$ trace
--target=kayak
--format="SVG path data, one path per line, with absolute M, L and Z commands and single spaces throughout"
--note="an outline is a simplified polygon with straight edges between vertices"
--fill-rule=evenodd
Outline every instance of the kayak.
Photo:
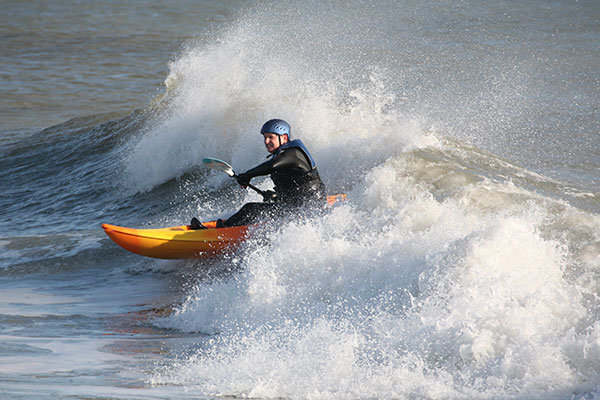
M 190 225 L 185 225 L 155 229 L 140 229 L 124 227 L 108 224 L 101 224 L 104 231 L 116 244 L 129 251 L 147 257 L 167 259 L 209 258 L 233 249 L 247 238 L 253 225 L 216 228 L 216 221 L 202 222 L 207 229 L 192 230 Z M 339 201 L 343 201 L 347 198 L 345 194 L 327 196 L 327 202 L 330 206 Z
M 189 225 L 178 226 L 156 229 L 139 229 L 124 227 L 108 224 L 102 224 L 105 233 L 118 245 L 127 250 L 140 255 L 153 258 L 168 259 L 208 258 L 233 249 L 247 237 L 250 226 L 240 226 L 220 228 L 216 228 L 216 221 L 202 223 L 209 229 L 192 230 Z

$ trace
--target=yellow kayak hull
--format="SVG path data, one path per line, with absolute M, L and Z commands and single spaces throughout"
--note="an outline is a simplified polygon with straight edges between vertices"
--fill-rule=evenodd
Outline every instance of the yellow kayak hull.
M 104 231 L 116 244 L 129 251 L 143 256 L 162 259 L 173 259 L 206 258 L 214 256 L 234 248 L 247 237 L 249 226 L 241 226 L 221 228 L 215 228 L 216 221 L 211 221 L 202 224 L 210 229 L 192 230 L 189 225 L 184 225 L 158 229 L 139 229 L 123 227 L 107 224 L 101 224 Z
M 216 221 L 209 221 L 202 224 L 210 229 L 192 230 L 189 225 L 184 225 L 158 229 L 138 229 L 106 224 L 101 224 L 104 231 L 116 244 L 129 251 L 143 256 L 164 259 L 208 258 L 233 249 L 241 242 L 246 239 L 252 226 L 240 226 L 220 228 L 216 228 Z M 330 206 L 337 202 L 346 200 L 345 194 L 327 196 L 327 202 Z

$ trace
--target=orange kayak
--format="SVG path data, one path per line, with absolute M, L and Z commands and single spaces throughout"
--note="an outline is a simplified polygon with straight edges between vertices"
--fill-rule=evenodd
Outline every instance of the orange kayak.
M 117 244 L 127 250 L 140 255 L 154 258 L 167 259 L 208 258 L 232 249 L 247 238 L 251 226 L 239 226 L 220 228 L 216 228 L 216 221 L 201 223 L 209 229 L 193 230 L 187 225 L 156 229 L 139 229 L 123 227 L 107 224 L 102 224 L 105 233 Z M 346 198 L 345 193 L 327 196 L 327 202 L 330 206 L 339 201 L 343 202 Z
M 249 226 L 241 226 L 221 228 L 216 228 L 216 221 L 202 223 L 209 229 L 191 230 L 189 225 L 185 225 L 158 229 L 139 229 L 123 227 L 107 224 L 102 224 L 105 233 L 117 244 L 127 250 L 140 255 L 154 258 L 167 259 L 208 258 L 233 248 L 247 237 Z

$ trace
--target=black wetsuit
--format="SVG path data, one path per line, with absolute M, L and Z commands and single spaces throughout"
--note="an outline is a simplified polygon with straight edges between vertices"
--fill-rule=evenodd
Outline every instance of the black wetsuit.
M 294 140 L 279 147 L 275 153 L 271 155 L 271 159 L 239 175 L 238 181 L 242 183 L 249 183 L 252 178 L 257 176 L 270 175 L 275 185 L 274 189 L 276 194 L 275 203 L 247 203 L 237 213 L 233 215 L 225 222 L 225 226 L 234 226 L 251 224 L 274 215 L 279 215 L 291 212 L 295 212 L 302 207 L 322 204 L 324 205 L 326 201 L 325 187 L 320 177 L 314 161 L 303 143 L 299 140 Z

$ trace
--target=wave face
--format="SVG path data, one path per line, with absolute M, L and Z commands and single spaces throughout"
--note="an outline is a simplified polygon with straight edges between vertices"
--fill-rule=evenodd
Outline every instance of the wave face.
M 589 398 L 600 394 L 600 197 L 598 151 L 598 28 L 588 9 L 598 10 L 597 4 L 484 3 L 330 2 L 255 2 L 240 12 L 240 17 L 210 39 L 190 40 L 169 66 L 164 92 L 141 111 L 88 115 L 37 132 L 19 132 L 0 141 L 1 281 L 73 274 L 101 300 L 118 294 L 107 283 L 106 270 L 125 274 L 118 296 L 152 273 L 179 274 L 178 289 L 166 295 L 174 312 L 150 318 L 152 329 L 186 337 L 167 355 L 154 348 L 156 362 L 143 368 L 145 382 L 177 397 L 182 387 L 199 395 L 268 398 Z M 304 215 L 280 223 L 247 242 L 233 255 L 207 262 L 142 261 L 119 250 L 99 230 L 100 223 L 155 227 L 227 215 L 258 195 L 240 188 L 224 174 L 202 168 L 202 157 L 226 159 L 239 172 L 258 164 L 266 153 L 258 133 L 263 121 L 281 117 L 292 124 L 292 135 L 308 145 L 330 193 L 346 193 L 348 199 L 320 216 Z M 272 184 L 267 178 L 252 181 L 265 190 Z

